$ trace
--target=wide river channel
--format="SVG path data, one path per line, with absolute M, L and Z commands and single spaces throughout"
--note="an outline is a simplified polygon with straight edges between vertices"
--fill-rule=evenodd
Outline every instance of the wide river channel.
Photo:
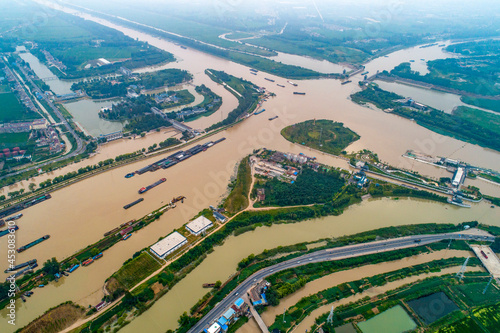
M 129 220 L 139 218 L 168 202 L 175 196 L 182 195 L 187 197 L 185 203 L 166 213 L 157 221 L 105 252 L 104 257 L 89 267 L 79 269 L 69 277 L 40 289 L 25 303 L 19 303 L 17 311 L 17 327 L 13 327 L 4 320 L 0 321 L 0 332 L 11 332 L 33 320 L 49 308 L 70 299 L 84 305 L 95 304 L 101 299 L 103 282 L 138 250 L 146 247 L 185 223 L 202 209 L 218 203 L 227 192 L 227 184 L 234 175 L 237 162 L 257 148 L 265 147 L 286 152 L 316 154 L 283 139 L 280 132 L 283 127 L 309 119 L 330 119 L 342 122 L 362 137 L 346 150 L 370 149 L 377 153 L 382 160 L 397 166 L 415 170 L 434 177 L 450 176 L 445 170 L 400 157 L 408 149 L 463 160 L 475 165 L 495 169 L 500 165 L 500 153 L 436 134 L 407 119 L 355 104 L 349 100 L 349 95 L 359 89 L 355 83 L 360 77 L 353 78 L 353 83 L 342 86 L 338 80 L 300 80 L 296 88 L 286 83 L 286 79 L 259 72 L 257 76 L 250 75 L 247 67 L 190 49 L 183 49 L 170 42 L 96 18 L 84 15 L 89 19 L 121 31 L 127 35 L 173 53 L 178 61 L 160 68 L 174 67 L 189 70 L 194 76 L 193 85 L 204 84 L 222 97 L 224 102 L 220 110 L 212 115 L 189 123 L 192 127 L 202 129 L 220 120 L 237 105 L 236 99 L 204 74 L 205 68 L 213 68 L 249 80 L 277 94 L 264 103 L 267 112 L 251 117 L 231 128 L 212 136 L 209 140 L 227 137 L 225 141 L 171 168 L 127 179 L 123 176 L 160 158 L 145 160 L 106 172 L 52 193 L 52 199 L 23 211 L 17 234 L 17 244 L 22 245 L 49 233 L 51 238 L 32 249 L 19 254 L 16 261 L 21 262 L 35 258 L 41 263 L 52 257 L 61 260 L 101 238 L 104 233 Z M 235 271 L 237 262 L 249 254 L 283 245 L 354 233 L 386 226 L 428 222 L 451 223 L 474 220 L 488 224 L 500 226 L 500 209 L 493 209 L 486 203 L 475 204 L 469 209 L 421 200 L 399 200 L 383 199 L 365 201 L 349 208 L 341 216 L 329 217 L 292 224 L 261 228 L 229 239 L 208 256 L 206 260 L 145 313 L 125 328 L 124 332 L 135 332 L 139 327 L 146 332 L 163 332 L 176 326 L 179 315 L 188 310 L 207 291 L 201 288 L 202 283 L 225 279 Z M 114 156 L 120 153 L 137 150 L 142 139 L 121 141 L 104 147 L 101 155 Z M 166 176 L 167 182 L 144 194 L 144 201 L 127 211 L 122 206 L 138 198 L 137 190 L 162 178 Z M 390 69 L 400 63 L 403 56 L 398 52 L 394 60 L 390 62 L 392 55 L 372 62 L 380 65 L 379 70 Z M 346 161 L 319 153 L 318 159 L 321 163 L 346 168 Z M 91 159 L 63 170 L 67 172 L 86 164 L 92 164 L 101 158 L 97 155 Z M 172 135 L 168 130 L 150 136 L 159 142 Z M 0 241 L 0 255 L 6 256 L 7 240 L 4 236 Z M 491 185 L 490 191 L 500 197 L 498 188 Z M 293 95 L 293 91 L 307 92 L 305 96 Z M 267 119 L 275 114 L 280 117 L 272 122 Z M 266 82 L 265 77 L 275 79 L 276 83 Z M 1 262 L 0 270 L 4 270 L 7 263 Z M 285 88 L 278 87 L 275 83 L 284 84 Z M 5 310 L 0 313 L 3 318 L 7 315 Z

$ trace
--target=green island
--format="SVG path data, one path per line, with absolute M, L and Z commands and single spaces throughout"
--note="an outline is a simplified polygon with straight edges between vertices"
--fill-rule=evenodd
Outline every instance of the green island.
M 282 136 L 289 141 L 303 145 L 331 154 L 337 155 L 341 154 L 348 145 L 360 138 L 356 133 L 345 127 L 341 123 L 330 120 L 309 120 L 304 122 L 285 127 L 281 132 Z
M 166 69 L 150 73 L 124 75 L 114 78 L 99 78 L 76 82 L 71 87 L 72 91 L 82 90 L 93 99 L 100 99 L 116 97 L 124 97 L 128 91 L 139 93 L 143 90 L 152 90 L 164 87 L 171 87 L 188 81 L 192 79 L 192 75 L 183 70 L 173 68 L 171 69 Z
M 209 126 L 206 130 L 207 131 L 213 130 L 225 126 L 230 125 L 242 119 L 246 115 L 254 111 L 258 104 L 263 93 L 261 91 L 255 84 L 241 78 L 237 78 L 224 72 L 211 69 L 208 69 L 204 72 L 214 81 L 221 84 L 238 99 L 238 106 L 233 111 L 229 112 L 228 116 L 222 121 Z
M 359 104 L 371 103 L 382 109 L 405 118 L 414 120 L 420 125 L 440 134 L 449 136 L 485 147 L 500 151 L 500 137 L 498 134 L 498 124 L 500 121 L 500 116 L 479 110 L 465 107 L 459 107 L 453 114 L 448 114 L 442 111 L 430 108 L 424 111 L 407 107 L 396 101 L 405 99 L 401 96 L 381 89 L 374 84 L 363 87 L 362 91 L 356 93 L 350 96 L 353 101 Z

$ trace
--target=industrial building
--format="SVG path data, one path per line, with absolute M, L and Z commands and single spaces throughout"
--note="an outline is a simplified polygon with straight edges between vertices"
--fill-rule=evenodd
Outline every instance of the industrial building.
M 452 181 L 452 185 L 455 186 L 459 186 L 461 183 L 463 179 L 464 175 L 464 168 L 460 167 L 458 167 L 456 172 Z
M 214 211 L 213 214 L 214 217 L 219 221 L 223 223 L 225 223 L 227 220 L 227 218 L 223 215 L 220 213 L 216 211 Z
M 196 236 L 200 235 L 201 234 L 205 231 L 213 226 L 213 224 L 210 220 L 203 216 L 199 216 L 199 217 L 192 221 L 187 224 L 186 225 L 186 229 L 191 233 Z
M 163 259 L 168 255 L 172 253 L 187 243 L 187 239 L 176 231 L 174 232 L 150 247 L 151 252 L 161 259 Z

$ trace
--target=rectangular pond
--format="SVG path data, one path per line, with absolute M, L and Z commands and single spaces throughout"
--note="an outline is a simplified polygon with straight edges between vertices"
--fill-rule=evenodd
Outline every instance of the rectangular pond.
M 413 320 L 402 307 L 398 305 L 364 322 L 359 323 L 358 326 L 363 333 L 378 333 L 382 332 L 387 333 L 401 333 L 415 329 L 417 326 Z
M 452 312 L 459 309 L 457 305 L 452 301 L 448 297 L 444 292 L 438 292 L 427 296 L 421 297 L 417 299 L 407 302 L 414 312 L 427 324 L 431 324 Z

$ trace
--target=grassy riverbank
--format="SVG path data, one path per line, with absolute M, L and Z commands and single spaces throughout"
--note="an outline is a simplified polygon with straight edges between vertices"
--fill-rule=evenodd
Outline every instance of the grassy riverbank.
M 493 125 L 500 122 L 500 116 L 475 109 L 465 108 L 460 108 L 455 114 L 448 114 L 442 111 L 430 108 L 430 111 L 421 111 L 403 106 L 394 100 L 403 98 L 402 96 L 383 90 L 374 85 L 366 86 L 362 91 L 352 94 L 350 99 L 359 104 L 371 103 L 384 110 L 389 109 L 391 113 L 395 114 L 408 119 L 414 120 L 420 125 L 440 134 L 445 135 L 476 144 L 485 147 L 500 151 L 500 137 L 497 128 Z
M 252 178 L 251 169 L 249 161 L 249 157 L 245 157 L 239 164 L 236 178 L 230 185 L 232 188 L 230 193 L 224 202 L 224 207 L 230 214 L 234 214 L 248 207 L 249 202 L 248 197 L 250 191 L 250 187 L 252 182 Z

